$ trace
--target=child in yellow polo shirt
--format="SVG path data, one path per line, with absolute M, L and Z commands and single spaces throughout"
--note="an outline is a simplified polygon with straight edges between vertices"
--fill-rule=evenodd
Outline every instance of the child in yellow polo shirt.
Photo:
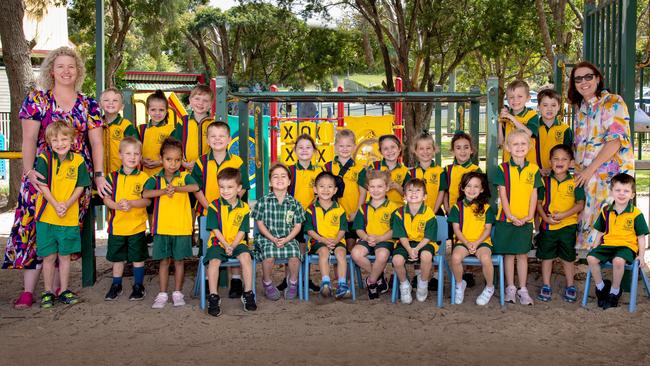
M 413 262 L 420 261 L 421 277 L 417 283 L 416 297 L 419 302 L 424 302 L 428 294 L 428 283 L 432 273 L 433 259 L 438 248 L 437 241 L 437 221 L 433 210 L 424 204 L 426 193 L 426 183 L 420 179 L 414 179 L 407 182 L 404 187 L 407 204 L 393 212 L 391 220 L 391 227 L 393 231 L 393 237 L 399 240 L 399 244 L 394 251 L 392 263 L 400 284 L 400 298 L 402 303 L 408 304 L 412 303 L 412 288 L 407 276 L 405 265 L 406 261 Z
M 438 150 L 432 135 L 427 132 L 424 132 L 414 138 L 411 148 L 411 152 L 416 156 L 416 163 L 414 167 L 410 169 L 411 178 L 423 179 L 426 183 L 427 198 L 425 204 L 432 208 L 434 212 L 440 215 L 444 215 L 443 211 L 439 211 L 444 198 L 444 194 L 439 194 L 441 183 L 441 176 L 444 171 L 442 167 L 437 165 L 433 159 L 435 154 Z
M 312 165 L 312 159 L 313 155 L 316 150 L 316 144 L 313 138 L 307 134 L 302 134 L 296 139 L 295 148 L 296 155 L 298 159 L 297 163 L 288 167 L 291 173 L 292 177 L 291 183 L 287 191 L 302 205 L 305 210 L 314 202 L 315 192 L 315 181 L 316 177 L 322 170 L 320 167 Z M 302 244 L 306 243 L 306 239 L 303 234 L 305 230 L 303 226 L 303 231 L 295 238 Z
M 527 154 L 526 159 L 532 163 L 537 163 L 536 150 L 536 140 L 538 135 L 539 119 L 537 112 L 525 106 L 530 99 L 530 87 L 524 80 L 516 80 L 508 84 L 506 91 L 506 95 L 509 107 L 504 107 L 500 115 L 500 120 L 498 124 L 498 145 L 502 146 L 508 135 L 515 130 L 524 130 L 531 139 L 531 148 Z M 511 156 L 507 149 L 504 149 L 503 158 L 503 162 L 508 162 Z
M 179 171 L 182 160 L 182 147 L 181 142 L 169 136 L 162 144 L 160 151 L 163 167 L 161 171 L 147 180 L 144 187 L 143 198 L 153 199 L 153 216 L 151 230 L 154 236 L 152 260 L 160 260 L 159 270 L 160 290 L 151 308 L 160 309 L 164 307 L 168 301 L 167 289 L 170 263 L 173 258 L 175 269 L 175 289 L 172 295 L 174 307 L 185 305 L 182 289 L 184 278 L 184 259 L 192 255 L 192 234 L 193 230 L 192 213 L 189 198 L 189 193 L 198 191 L 199 186 L 189 173 Z
M 487 305 L 494 293 L 493 277 L 494 271 L 492 260 L 492 246 L 491 235 L 492 225 L 496 222 L 494 210 L 488 203 L 490 196 L 490 190 L 486 174 L 474 171 L 464 174 L 460 184 L 460 196 L 458 202 L 452 207 L 448 216 L 448 221 L 452 224 L 457 240 L 453 247 L 450 263 L 453 274 L 456 280 L 454 304 L 461 304 L 464 299 L 464 292 L 467 286 L 466 281 L 462 279 L 463 273 L 462 260 L 469 255 L 474 255 L 480 260 L 486 285 L 484 289 L 475 302 L 482 306 Z
M 347 251 L 344 239 L 344 235 L 347 228 L 347 222 L 345 211 L 333 198 L 337 189 L 335 176 L 329 172 L 322 172 L 316 177 L 314 191 L 318 197 L 306 210 L 305 230 L 309 236 L 309 254 L 316 254 L 319 258 L 319 267 L 322 278 L 320 288 L 320 295 L 325 298 L 331 296 L 331 287 L 329 274 L 330 270 L 329 260 L 330 252 L 334 254 L 337 260 L 337 268 L 338 284 L 335 295 L 336 299 L 341 299 L 349 294 L 349 287 L 346 280 L 347 267 L 346 262 Z
M 202 155 L 207 154 L 210 149 L 207 136 L 207 128 L 215 120 L 209 114 L 214 98 L 212 90 L 209 86 L 202 84 L 198 84 L 190 91 L 189 104 L 192 111 L 183 124 L 177 124 L 172 135 L 174 137 L 182 143 L 184 160 L 181 167 L 191 172 L 195 163 Z
M 499 165 L 494 178 L 494 183 L 498 186 L 499 200 L 499 210 L 493 239 L 494 245 L 494 254 L 504 254 L 506 286 L 504 301 L 514 303 L 517 297 L 522 305 L 532 305 L 533 301 L 526 288 L 528 264 L 528 253 L 532 247 L 533 221 L 537 204 L 537 188 L 542 186 L 541 177 L 538 166 L 526 160 L 527 152 L 532 148 L 528 132 L 521 130 L 515 130 L 510 133 L 506 140 L 506 148 L 511 156 L 510 160 Z M 519 290 L 514 285 L 515 258 L 517 262 L 517 271 L 519 283 Z
M 122 164 L 120 152 L 120 143 L 124 137 L 129 136 L 139 139 L 139 134 L 133 123 L 119 114 L 123 107 L 123 95 L 121 91 L 116 88 L 108 88 L 101 94 L 100 101 L 101 107 L 104 113 L 103 117 L 104 123 L 104 172 L 110 172 L 117 171 Z
M 454 158 L 453 164 L 449 164 L 441 174 L 439 191 L 445 191 L 444 198 L 444 206 L 445 212 L 449 212 L 451 206 L 457 203 L 460 193 L 459 185 L 462 177 L 465 173 L 476 171 L 481 171 L 479 167 L 471 161 L 471 156 L 476 152 L 471 136 L 462 131 L 457 131 L 452 138 L 451 145 L 451 151 Z
M 599 216 L 593 227 L 599 232 L 594 244 L 594 248 L 589 252 L 587 259 L 596 287 L 596 293 L 598 300 L 598 305 L 604 309 L 618 306 L 618 302 L 621 296 L 621 291 L 620 287 L 626 264 L 630 264 L 635 260 L 640 261 L 640 266 L 644 266 L 644 258 L 646 246 L 646 236 L 649 232 L 646 220 L 639 208 L 635 207 L 631 201 L 635 194 L 635 181 L 633 177 L 624 173 L 620 173 L 612 177 L 610 185 L 611 192 L 614 202 L 603 207 Z M 611 282 L 607 280 L 603 281 L 601 271 L 601 262 L 611 262 L 613 266 L 613 274 Z
M 208 302 L 208 313 L 213 316 L 219 316 L 221 312 L 220 305 L 221 301 L 218 294 L 219 270 L 221 263 L 230 259 L 238 259 L 243 273 L 244 291 L 241 298 L 245 311 L 255 311 L 257 307 L 253 290 L 253 279 L 252 255 L 246 241 L 246 235 L 250 229 L 249 214 L 250 210 L 248 204 L 239 198 L 238 194 L 242 189 L 242 177 L 240 171 L 234 168 L 225 168 L 219 172 L 217 177 L 220 190 L 220 198 L 213 200 L 209 207 L 207 222 L 207 227 L 211 232 L 207 250 L 203 262 L 208 265 L 207 271 L 209 291 Z
M 569 146 L 573 146 L 573 132 L 569 125 L 557 119 L 562 104 L 561 95 L 552 89 L 545 89 L 538 92 L 539 114 L 541 121 L 539 125 L 538 137 L 536 146 L 537 150 L 537 162 L 542 176 L 548 176 L 551 172 L 551 168 L 550 151 L 554 146 L 562 144 Z
M 387 195 L 388 199 L 400 205 L 404 205 L 404 192 L 403 187 L 411 178 L 409 170 L 400 161 L 402 150 L 402 145 L 399 139 L 394 135 L 384 135 L 380 137 L 378 142 L 381 155 L 383 157 L 381 161 L 375 161 L 372 167 L 376 170 L 386 170 L 390 172 L 391 177 L 391 181 L 389 185 L 389 190 Z
M 550 285 L 551 279 L 553 260 L 559 258 L 563 264 L 567 285 L 564 295 L 564 300 L 568 302 L 575 302 L 577 298 L 577 291 L 574 285 L 574 262 L 577 258 L 575 249 L 578 214 L 583 210 L 585 202 L 584 188 L 576 185 L 575 181 L 568 171 L 574 159 L 573 151 L 570 145 L 559 144 L 550 149 L 550 157 L 552 173 L 542 178 L 544 185 L 538 189 L 538 195 L 537 212 L 541 218 L 540 232 L 537 237 L 537 258 L 542 260 L 542 271 L 543 285 L 536 299 L 546 302 L 551 300 L 552 290 Z
M 69 289 L 70 257 L 71 253 L 78 253 L 81 249 L 79 222 L 79 199 L 85 187 L 90 186 L 90 178 L 83 157 L 79 154 L 71 151 L 72 144 L 76 136 L 76 130 L 61 121 L 56 121 L 48 125 L 45 131 L 45 137 L 50 149 L 38 156 L 36 163 L 35 170 L 44 177 L 44 181 L 39 182 L 38 188 L 42 191 L 38 194 L 35 208 L 37 255 L 43 258 L 43 274 L 45 291 L 41 298 L 41 308 L 49 308 L 53 306 L 55 298 L 53 291 L 54 274 L 57 260 L 60 278 L 60 294 L 58 300 L 66 304 L 76 304 L 80 299 Z
M 143 144 L 143 151 L 142 155 L 143 171 L 150 176 L 157 174 L 162 168 L 162 163 L 160 153 L 160 149 L 163 142 L 167 137 L 171 135 L 175 127 L 173 124 L 168 122 L 167 114 L 168 112 L 168 101 L 164 94 L 161 90 L 157 90 L 148 96 L 145 103 L 149 120 L 148 124 L 140 125 L 139 128 L 140 138 Z
M 148 177 L 145 173 L 139 170 L 141 159 L 141 141 L 131 136 L 127 136 L 120 142 L 119 151 L 122 163 L 119 169 L 110 173 L 107 178 L 112 187 L 112 195 L 103 198 L 103 202 L 109 210 L 108 229 L 109 238 L 108 238 L 106 259 L 113 263 L 113 273 L 112 284 L 104 299 L 108 301 L 114 300 L 122 293 L 122 277 L 124 269 L 124 262 L 133 262 L 134 285 L 129 300 L 133 301 L 142 300 L 145 295 L 145 289 L 143 285 L 145 271 L 144 262 L 148 256 L 148 251 L 145 236 L 147 216 L 146 207 L 150 204 L 150 200 L 142 198 L 143 189 Z
M 352 259 L 361 269 L 367 273 L 366 284 L 368 291 L 369 299 L 377 299 L 379 295 L 388 291 L 388 284 L 384 277 L 384 270 L 394 247 L 393 232 L 391 228 L 391 215 L 400 205 L 387 199 L 386 195 L 390 182 L 390 173 L 385 170 L 368 170 L 367 175 L 367 190 L 370 197 L 368 201 L 362 205 L 355 217 L 353 228 L 356 232 L 360 240 L 351 252 Z M 374 255 L 376 260 L 371 263 L 367 256 Z

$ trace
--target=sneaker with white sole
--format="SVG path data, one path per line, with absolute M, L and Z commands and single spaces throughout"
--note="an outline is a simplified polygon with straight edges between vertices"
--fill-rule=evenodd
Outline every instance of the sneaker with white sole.
M 428 286 L 424 286 L 426 287 L 417 287 L 416 292 L 416 299 L 420 302 L 425 302 L 428 296 Z
M 495 289 L 494 287 L 488 287 L 486 286 L 482 292 L 476 300 L 476 304 L 482 306 L 484 306 L 488 304 L 492 296 L 494 295 Z
M 505 290 L 505 294 L 504 299 L 505 302 L 513 303 L 514 304 L 516 300 L 516 294 L 517 290 L 515 286 L 507 286 Z
M 467 284 L 465 280 L 461 280 L 460 285 L 456 286 L 455 293 L 454 304 L 459 305 L 463 303 L 464 297 L 464 293 L 467 286 Z
M 157 296 L 155 297 L 154 302 L 152 306 L 153 309 L 160 309 L 164 308 L 168 301 L 168 294 L 164 292 L 159 292 Z
M 410 304 L 412 301 L 412 293 L 411 295 L 412 289 L 411 284 L 408 282 L 403 283 L 405 284 L 400 284 L 400 301 L 405 304 Z
M 523 287 L 518 290 L 517 291 L 517 297 L 521 305 L 533 305 L 533 300 L 530 296 L 527 290 L 527 288 Z
M 172 294 L 173 306 L 176 307 L 184 306 L 186 304 L 184 300 L 184 296 L 182 292 L 178 291 L 174 291 Z

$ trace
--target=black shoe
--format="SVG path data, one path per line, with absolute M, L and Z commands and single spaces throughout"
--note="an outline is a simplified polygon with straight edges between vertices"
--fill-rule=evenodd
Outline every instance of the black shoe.
M 231 298 L 239 298 L 242 296 L 243 292 L 243 285 L 241 279 L 231 279 L 230 286 L 229 294 L 228 297 Z
M 255 296 L 252 291 L 247 291 L 246 293 L 245 291 L 241 297 L 241 300 L 244 306 L 244 311 L 255 311 L 257 310 L 257 306 L 255 300 Z
M 434 277 L 433 277 L 429 280 L 428 285 L 428 290 L 431 291 L 437 291 L 438 289 L 438 279 Z
M 385 279 L 383 273 L 379 279 L 378 279 L 376 284 L 377 286 L 377 288 L 380 294 L 384 294 L 388 292 L 388 284 Z M 392 282 L 392 274 L 391 276 L 391 284 Z
M 418 276 L 416 275 L 412 278 L 411 283 L 412 288 L 417 288 L 418 282 Z
M 222 312 L 221 313 L 220 305 L 221 301 L 219 295 L 217 294 L 210 294 L 208 297 L 208 314 L 213 316 L 216 317 L 220 316 Z
M 282 292 L 283 291 L 288 287 L 287 284 L 287 278 L 285 277 L 281 283 L 277 286 L 278 291 Z M 311 283 L 309 284 L 311 285 Z M 311 286 L 310 287 L 311 290 Z
M 116 300 L 118 296 L 122 295 L 122 285 L 120 284 L 112 284 L 109 290 L 105 296 L 105 300 L 107 301 L 111 301 Z
M 463 273 L 462 278 L 466 282 L 467 286 L 465 287 L 470 288 L 474 287 L 475 283 L 474 274 L 470 272 L 465 272 L 467 273 Z
M 320 291 L 320 287 L 317 285 L 310 279 L 309 282 L 309 290 L 312 292 L 318 293 Z
M 132 292 L 129 297 L 129 301 L 139 301 L 143 300 L 146 294 L 145 287 L 141 284 L 134 284 L 132 288 Z
M 609 292 L 611 288 L 611 281 L 609 280 L 603 280 L 604 286 L 602 290 L 598 290 L 596 287 L 596 294 L 598 301 L 598 306 L 602 308 L 604 307 L 608 297 Z
M 609 293 L 602 308 L 605 310 L 609 308 L 613 308 L 618 307 L 618 303 L 620 298 L 622 294 L 622 290 L 620 289 L 619 288 L 619 293 L 616 295 L 612 294 L 614 293 Z
M 379 292 L 377 283 L 373 284 L 369 284 L 366 278 L 366 286 L 368 291 L 368 295 L 370 300 L 379 298 Z

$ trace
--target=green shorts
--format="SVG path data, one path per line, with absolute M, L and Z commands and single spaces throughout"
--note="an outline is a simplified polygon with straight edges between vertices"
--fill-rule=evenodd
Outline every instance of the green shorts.
M 522 226 L 516 226 L 510 222 L 497 221 L 495 225 L 494 235 L 492 239 L 493 243 L 493 254 L 500 254 L 513 255 L 520 254 L 527 254 L 532 248 L 533 223 L 527 223 Z
M 615 257 L 619 257 L 624 259 L 627 264 L 632 264 L 638 255 L 631 249 L 627 247 L 623 246 L 610 246 L 601 245 L 591 250 L 587 255 L 599 259 L 601 263 L 607 262 L 611 262 Z
M 409 258 L 409 255 L 406 249 L 399 243 L 398 242 L 397 246 L 393 252 L 393 257 L 399 255 L 407 259 Z M 429 252 L 434 256 L 437 248 L 435 248 L 433 244 L 428 244 L 419 250 L 418 256 L 419 255 L 420 256 L 424 251 Z M 410 243 L 410 247 L 412 248 L 416 247 L 419 243 L 417 242 L 411 241 Z
M 488 248 L 491 252 L 493 250 L 492 245 L 484 242 L 485 243 L 482 243 L 477 246 L 477 250 L 484 247 Z M 452 253 L 454 249 L 458 247 L 462 247 L 466 249 L 469 253 L 469 249 L 465 244 L 459 243 L 455 243 L 452 247 Z
M 317 254 L 318 250 L 323 247 L 326 247 L 326 244 L 319 242 L 314 242 L 316 243 L 311 243 L 309 254 L 313 255 Z M 340 242 L 335 245 L 335 248 L 341 247 L 345 249 L 346 249 L 346 244 Z M 334 250 L 330 250 L 331 253 Z
M 219 245 L 214 245 L 207 249 L 203 262 L 207 265 L 210 260 L 216 259 L 222 262 L 228 261 L 230 259 L 237 259 L 240 254 L 247 253 L 252 256 L 251 252 L 247 245 L 239 243 L 233 250 L 231 256 L 227 255 L 224 248 Z
M 110 234 L 108 239 L 106 259 L 111 262 L 144 262 L 148 257 L 148 252 L 147 245 L 145 242 L 145 232 L 125 236 Z
M 373 247 L 369 246 L 369 244 L 365 241 L 359 240 L 356 245 L 360 245 L 364 247 L 368 250 L 368 255 L 375 255 L 375 250 L 379 248 L 383 248 L 387 250 L 388 250 L 390 256 L 393 251 L 395 246 L 394 243 L 388 242 L 382 242 L 378 243 Z
M 62 226 L 41 222 L 36 222 L 36 244 L 37 256 L 44 257 L 54 254 L 65 255 L 81 252 L 81 247 L 80 230 L 79 226 Z
M 572 262 L 576 260 L 576 252 L 575 247 L 576 241 L 577 225 L 570 225 L 556 230 L 541 230 L 537 238 L 537 248 L 536 255 L 538 259 L 547 260 L 558 258 L 568 262 Z
M 190 235 L 155 235 L 153 241 L 153 248 L 152 259 L 157 260 L 165 259 L 170 257 L 176 260 L 181 260 L 192 256 L 192 239 Z

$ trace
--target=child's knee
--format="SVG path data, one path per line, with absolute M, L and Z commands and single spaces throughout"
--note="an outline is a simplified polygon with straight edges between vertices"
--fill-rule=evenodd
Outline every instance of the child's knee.
M 211 259 L 208 263 L 208 268 L 209 270 L 218 269 L 221 263 L 221 260 L 217 259 Z
M 450 259 L 451 263 L 455 265 L 461 264 L 461 263 L 464 258 L 464 256 L 462 252 L 457 250 L 452 253 L 452 255 Z
M 624 259 L 620 257 L 615 257 L 612 261 L 612 263 L 613 267 L 619 269 L 623 269 L 626 263 L 625 259 Z
M 420 257 L 422 264 L 428 264 L 432 261 L 433 257 L 433 254 L 427 251 L 423 251 L 420 253 Z
M 237 257 L 241 264 L 248 264 L 250 263 L 252 259 L 250 253 L 246 252 L 245 252 L 243 253 L 242 253 Z
M 405 260 L 401 255 L 397 255 L 393 257 L 392 261 L 393 265 L 399 266 L 403 266 L 405 262 Z
M 587 262 L 591 265 L 595 265 L 600 263 L 600 260 L 594 256 L 588 255 L 587 258 Z

